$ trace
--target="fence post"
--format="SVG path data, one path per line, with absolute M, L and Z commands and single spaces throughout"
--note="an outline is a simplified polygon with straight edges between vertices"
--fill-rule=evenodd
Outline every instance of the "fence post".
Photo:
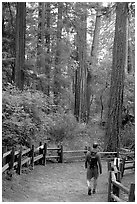
M 122 176 L 123 166 L 123 162 L 120 162 L 120 168 L 119 169 L 121 173 L 121 178 Z
M 111 169 L 111 163 L 108 159 L 108 164 L 107 162 L 108 166 L 108 171 L 112 170 Z
M 88 148 L 86 145 L 84 149 L 85 150 L 84 153 L 86 155 Z
M 117 158 L 119 158 L 119 148 L 117 148 Z
M 132 183 L 131 182 L 130 189 L 128 200 L 130 202 L 134 202 L 135 200 L 135 185 L 136 184 Z
M 15 156 L 15 148 L 13 147 L 12 146 L 11 157 L 9 165 L 9 169 L 12 170 L 13 168 Z
M 119 171 L 118 162 L 118 156 L 116 159 L 116 166 Z
M 126 158 L 123 158 L 122 162 L 123 164 L 122 172 L 122 176 L 123 178 L 125 167 L 125 162 Z
M 41 147 L 39 150 L 39 155 L 42 154 L 43 154 L 43 149 Z M 42 164 L 42 159 L 43 158 L 39 159 L 39 164 Z M 39 145 L 40 147 L 42 144 L 42 142 L 40 142 Z
M 133 163 L 133 168 L 135 168 L 135 159 Z
M 20 176 L 21 172 L 21 167 L 23 166 L 21 166 L 22 152 L 22 146 L 20 146 L 20 148 L 18 160 L 18 165 L 17 172 Z
M 3 158 L 3 154 L 7 151 L 7 146 L 2 146 L 2 165 L 3 167 L 6 163 L 6 158 L 7 157 Z
M 34 145 L 32 145 L 31 154 L 31 165 L 34 170 Z
M 47 144 L 45 142 L 43 152 L 43 164 L 45 167 L 46 163 L 46 159 L 47 149 Z
M 108 184 L 108 202 L 111 202 L 111 182 L 112 178 L 111 171 L 109 171 Z
M 119 187 L 118 187 L 114 185 L 113 186 L 113 194 L 117 196 L 118 198 L 119 196 L 119 191 L 120 191 Z M 116 175 L 116 181 L 121 182 L 121 174 L 119 170 Z
M 115 154 L 114 152 L 114 157 L 117 157 L 118 152 L 116 152 Z
M 117 173 L 117 181 L 121 183 L 121 172 L 119 170 Z
M 60 162 L 63 163 L 63 145 L 61 145 L 61 153 L 60 158 Z
M 63 163 L 63 145 L 58 145 L 58 148 L 61 148 L 58 150 L 58 154 L 59 158 L 58 163 Z

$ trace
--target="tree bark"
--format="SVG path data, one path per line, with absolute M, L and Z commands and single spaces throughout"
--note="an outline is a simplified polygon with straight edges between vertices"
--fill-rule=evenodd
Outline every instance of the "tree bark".
M 47 81 L 46 94 L 48 97 L 50 94 L 50 84 L 49 86 L 50 80 L 50 70 L 51 66 L 50 51 L 50 23 L 51 19 L 50 21 L 51 16 L 50 12 L 51 8 L 50 7 L 50 3 L 47 2 L 46 5 L 46 23 L 47 27 L 46 36 L 46 40 L 47 56 L 45 62 L 45 70 L 47 78 Z
M 94 31 L 93 40 L 92 44 L 91 51 L 90 66 L 91 68 L 87 70 L 87 95 L 86 93 L 87 99 L 87 122 L 88 124 L 90 113 L 90 109 L 91 101 L 90 103 L 91 97 L 92 90 L 91 92 L 92 86 L 92 68 L 94 68 L 96 66 L 97 62 L 97 56 L 98 46 L 100 30 L 101 22 L 101 14 L 102 16 L 101 9 L 101 3 L 97 3 L 97 9 L 96 16 L 95 27 Z
M 7 3 L 2 2 L 2 37 L 5 37 L 5 19 L 6 13 L 5 15 L 6 5 Z
M 82 3 L 80 3 L 76 3 L 76 14 L 77 12 L 76 21 L 76 30 L 77 34 L 76 38 L 77 60 L 79 62 L 78 65 L 76 72 L 75 89 L 75 106 L 74 113 L 76 117 L 77 120 L 80 121 L 86 122 L 87 109 L 86 104 L 86 91 L 87 85 L 86 81 L 87 73 L 86 54 L 86 43 L 87 25 L 87 11 L 84 7 L 80 10 Z M 79 4 L 80 4 L 80 8 L 79 5 Z
M 96 62 L 97 58 L 98 44 L 100 31 L 101 21 L 101 17 L 102 13 L 101 12 L 101 3 L 97 3 L 98 7 L 97 9 L 96 16 L 95 26 L 93 39 L 91 51 L 91 64 L 93 64 L 93 66 Z
M 116 5 L 116 16 L 115 31 L 115 35 L 113 49 L 113 60 L 112 65 L 111 82 L 110 93 L 109 108 L 108 113 L 107 126 L 105 138 L 105 149 L 108 151 L 116 151 L 118 147 L 119 149 L 120 143 L 119 145 L 119 140 L 121 125 L 122 110 L 123 102 L 124 79 L 125 73 L 125 68 L 127 61 L 127 55 L 126 50 L 128 41 L 127 38 L 127 27 L 128 7 L 128 3 L 122 2 L 123 3 L 118 2 Z
M 41 74 L 45 72 L 45 53 L 46 55 L 45 50 L 45 3 L 43 2 L 41 3 L 39 3 L 39 17 L 38 30 L 38 34 L 37 49 L 37 61 L 38 73 Z
M 16 52 L 15 69 L 15 83 L 17 87 L 21 90 L 23 90 L 24 80 L 24 72 L 25 54 L 25 40 L 26 22 L 26 3 L 21 2 L 20 4 L 18 1 L 17 6 L 16 23 Z
M 130 74 L 134 72 L 134 54 L 132 49 L 131 36 L 130 31 L 131 33 L 130 28 L 130 26 L 128 26 L 128 55 L 127 70 L 128 74 Z M 130 23 L 129 21 L 128 24 Z
M 60 67 L 61 61 L 60 43 L 62 34 L 62 18 L 63 8 L 63 4 L 62 2 L 58 2 L 58 14 L 57 29 L 57 34 L 56 49 L 55 63 L 54 78 L 54 102 L 57 106 L 59 103 L 60 99 L 61 87 L 59 79 L 59 77 L 61 73 Z
M 45 4 L 46 3 L 42 2 L 42 11 L 41 26 L 41 61 L 42 73 L 46 72 L 45 71 L 45 53 L 46 55 L 45 48 Z
M 80 105 L 80 70 L 78 66 L 75 72 L 75 99 L 74 114 L 75 116 L 77 121 L 79 121 L 79 117 Z
M 79 45 L 80 45 L 78 54 L 79 56 L 79 62 L 81 75 L 80 78 L 81 82 L 80 80 L 80 114 L 79 116 L 81 121 L 86 122 L 87 118 L 87 106 L 86 99 L 87 77 L 87 68 L 86 55 L 87 49 L 86 45 L 87 25 L 87 11 L 85 7 L 81 16 L 81 24 L 80 33 L 77 34 L 80 35 L 79 41 Z
M 37 44 L 37 70 L 40 75 L 41 72 L 41 48 L 42 34 L 41 35 L 42 29 L 42 3 L 39 3 L 38 10 L 38 29 Z

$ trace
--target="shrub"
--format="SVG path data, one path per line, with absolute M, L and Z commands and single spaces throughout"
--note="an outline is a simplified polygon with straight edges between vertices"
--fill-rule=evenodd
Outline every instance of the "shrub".
M 49 136 L 52 140 L 56 142 L 62 141 L 64 137 L 69 137 L 73 134 L 73 130 L 74 130 L 77 123 L 74 117 L 71 113 L 66 114 L 62 107 L 56 107 L 52 102 L 51 98 L 46 96 L 42 92 L 38 91 L 25 90 L 21 92 L 13 86 L 9 85 L 3 92 L 2 99 L 2 112 L 3 116 L 2 125 L 2 130 L 3 140 L 2 138 L 3 145 L 13 146 L 14 145 L 21 144 L 29 146 L 33 143 L 37 143 L 40 141 L 44 142 Z
M 92 125 L 87 126 L 86 124 L 82 124 L 77 122 L 73 114 L 68 110 L 63 109 L 63 106 L 55 106 L 52 101 L 52 98 L 48 97 L 41 92 L 27 89 L 23 91 L 20 91 L 10 84 L 3 92 L 2 97 L 2 114 L 3 118 L 2 123 L 2 141 L 3 145 L 10 146 L 16 146 L 19 144 L 29 146 L 33 143 L 38 145 L 39 141 L 46 142 L 46 138 L 50 138 L 52 143 L 57 143 L 66 140 L 75 141 L 79 140 L 79 145 L 83 144 L 83 142 L 90 141 L 96 136 L 96 130 L 94 126 L 94 132 Z M 100 138 L 101 133 L 97 134 Z
M 51 136 L 51 137 L 55 142 L 59 142 L 63 140 L 65 138 L 70 138 L 74 135 L 74 131 L 77 125 L 77 123 L 75 117 L 70 113 L 67 114 L 63 112 L 62 113 L 56 112 L 57 113 L 53 113 L 51 116 L 53 122 L 51 127 L 49 131 L 48 132 Z
M 31 92 L 30 90 L 26 90 L 22 92 L 17 89 L 13 86 L 9 85 L 5 91 L 3 91 L 2 100 L 2 125 L 3 145 L 7 144 L 8 145 L 24 144 L 28 145 L 32 142 L 41 140 L 43 137 L 45 140 L 47 131 L 50 127 L 49 128 L 49 124 L 53 124 L 52 123 L 50 116 L 49 118 L 47 113 L 49 112 L 52 105 L 48 98 L 44 96 L 41 92 L 35 91 L 37 92 Z
M 131 124 L 128 124 L 124 126 L 124 130 L 122 130 L 120 139 L 120 143 L 122 147 L 129 147 L 133 144 L 135 143 L 135 126 Z

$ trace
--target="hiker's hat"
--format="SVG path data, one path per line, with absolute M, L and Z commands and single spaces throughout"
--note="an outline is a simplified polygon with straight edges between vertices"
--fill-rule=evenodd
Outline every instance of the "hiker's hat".
M 98 147 L 98 143 L 96 142 L 93 143 L 93 148 L 97 148 Z

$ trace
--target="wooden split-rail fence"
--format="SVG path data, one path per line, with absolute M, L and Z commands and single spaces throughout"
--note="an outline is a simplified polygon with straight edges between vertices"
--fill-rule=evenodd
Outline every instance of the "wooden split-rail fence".
M 47 143 L 46 142 L 43 146 L 41 142 L 40 141 L 39 147 L 35 148 L 33 144 L 31 148 L 30 148 L 23 150 L 23 148 L 21 145 L 19 150 L 15 150 L 14 146 L 10 151 L 5 152 L 3 147 L 2 156 L 2 173 L 6 172 L 8 170 L 12 172 L 12 170 L 15 170 L 20 176 L 22 169 L 22 167 L 27 164 L 34 169 L 34 165 L 37 164 L 46 165 L 46 164 L 48 160 L 53 160 L 59 163 L 62 163 L 68 161 L 83 159 L 85 159 L 85 155 L 88 150 L 86 149 L 82 150 L 78 150 L 64 151 L 62 145 L 58 145 L 58 146 L 53 148 L 49 147 L 47 147 Z M 130 161 L 126 161 L 126 156 L 130 154 L 123 154 L 125 158 L 121 159 L 120 158 L 120 163 L 118 163 L 118 158 L 120 153 L 119 154 L 119 151 L 115 152 L 100 152 L 101 157 L 108 161 L 108 166 L 109 175 L 108 186 L 108 202 L 114 201 L 119 202 L 123 201 L 123 200 L 119 198 L 119 194 L 120 190 L 128 194 L 128 201 L 134 201 L 135 199 L 135 193 L 134 195 L 135 188 L 135 184 L 131 183 L 131 185 L 129 189 L 127 188 L 121 184 L 121 179 L 123 176 L 125 170 L 135 168 L 135 162 L 134 160 Z M 111 168 L 111 165 L 114 160 L 114 158 L 117 158 L 116 160 L 116 164 L 118 171 L 117 173 L 114 173 Z M 115 174 L 116 179 L 112 179 L 112 175 L 113 175 Z M 130 162 L 133 165 L 129 166 Z
M 127 194 L 128 198 L 127 202 L 134 202 L 135 200 L 135 183 L 131 183 L 130 187 L 129 189 L 122 184 L 121 185 L 121 180 L 124 174 L 124 170 L 132 169 L 135 168 L 135 162 L 134 160 L 130 161 L 126 161 L 126 158 L 120 159 L 121 158 L 116 158 L 116 162 L 114 167 L 114 165 L 112 165 L 111 161 L 108 161 L 108 169 L 109 173 L 108 184 L 108 202 L 114 202 L 112 201 L 119 202 L 124 202 L 126 201 L 122 199 L 121 200 L 120 195 L 121 190 L 122 192 Z M 124 166 L 127 164 L 133 164 L 130 166 Z M 133 154 L 133 152 L 130 153 Z M 116 168 L 116 169 L 114 168 L 115 166 Z
M 33 169 L 34 169 L 34 165 L 40 163 L 38 164 L 46 165 L 47 161 L 49 160 L 53 160 L 59 163 L 63 163 L 65 159 L 65 161 L 67 161 L 80 160 L 85 159 L 85 155 L 87 151 L 87 149 L 82 150 L 78 150 L 64 151 L 62 145 L 58 145 L 58 146 L 53 148 L 49 147 L 47 147 L 47 143 L 46 142 L 43 146 L 41 142 L 40 142 L 39 146 L 36 149 L 33 144 L 32 147 L 27 149 L 23 150 L 23 147 L 21 145 L 19 150 L 15 150 L 14 146 L 10 151 L 5 152 L 5 147 L 3 147 L 2 156 L 2 173 L 8 170 L 16 170 L 16 171 L 19 175 L 21 172 L 22 166 L 29 164 L 32 168 Z M 100 152 L 101 155 L 112 155 L 113 158 L 117 156 L 117 152 Z
M 19 150 L 15 150 L 14 146 L 10 151 L 7 151 L 6 153 L 5 147 L 3 147 L 2 152 L 2 172 L 4 172 L 9 169 L 16 169 L 17 173 L 21 174 L 21 167 L 25 165 L 26 164 L 30 164 L 31 167 L 34 168 L 34 165 L 40 163 L 38 164 L 46 165 L 46 162 L 49 160 L 53 160 L 59 163 L 60 163 L 68 161 L 79 160 L 85 159 L 85 155 L 87 151 L 87 147 L 83 150 L 68 150 L 70 151 L 63 150 L 63 145 L 59 145 L 56 147 L 47 147 L 47 143 L 44 144 L 43 145 L 41 141 L 38 147 L 34 147 L 34 145 L 30 148 L 23 150 L 23 148 L 21 145 Z M 105 158 L 108 162 L 108 166 L 109 164 L 109 162 L 114 160 L 114 157 L 119 157 L 119 151 L 115 152 L 100 152 L 102 159 Z M 132 163 L 132 161 L 126 161 L 125 157 L 122 161 L 123 165 L 123 168 L 122 175 L 124 174 L 124 170 L 131 168 L 134 168 L 134 162 L 133 165 L 131 167 L 129 166 L 126 167 L 126 164 Z
M 34 164 L 38 162 L 41 164 L 46 165 L 46 161 L 49 159 L 55 159 L 59 162 L 61 163 L 62 161 L 62 155 L 63 149 L 62 145 L 54 148 L 47 148 L 47 144 L 42 145 L 42 144 L 40 141 L 40 146 L 36 148 L 35 148 L 33 144 L 32 147 L 24 150 L 23 150 L 21 145 L 20 150 L 15 151 L 15 150 L 14 146 L 10 151 L 3 153 L 2 158 L 2 173 L 6 171 L 7 170 L 11 170 L 16 169 L 16 171 L 19 175 L 21 173 L 21 169 L 23 165 L 28 164 L 34 169 Z M 49 151 L 49 152 L 53 151 L 55 152 L 56 150 L 56 155 L 51 155 L 46 153 Z
M 120 190 L 128 195 L 128 202 L 134 202 L 135 200 L 135 183 L 131 183 L 130 187 L 129 189 L 122 184 L 121 183 L 121 173 L 122 172 L 118 171 L 115 176 L 115 173 L 113 171 L 109 171 L 108 189 L 108 202 L 114 202 L 112 201 L 119 202 L 125 202 L 125 200 L 124 200 L 119 197 L 120 193 Z

